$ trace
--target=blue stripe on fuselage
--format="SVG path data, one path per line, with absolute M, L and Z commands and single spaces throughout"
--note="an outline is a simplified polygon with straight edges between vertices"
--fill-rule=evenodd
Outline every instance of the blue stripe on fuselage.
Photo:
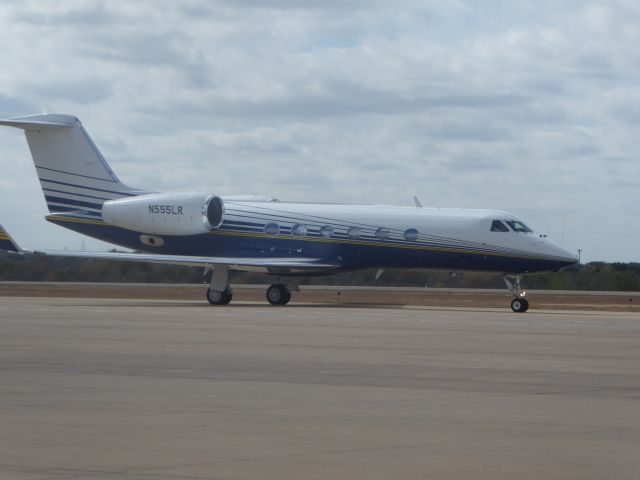
M 40 178 L 40 181 L 73 187 L 87 190 L 95 192 L 100 192 L 111 193 L 123 196 L 137 196 L 133 193 L 128 193 L 109 190 L 91 187 L 84 185 L 80 185 L 64 182 L 57 181 L 44 178 Z
M 66 205 L 77 206 L 81 206 L 98 210 L 101 210 L 103 204 L 99 204 L 82 201 L 69 199 L 61 197 L 53 196 L 49 195 L 45 195 L 45 200 L 46 198 L 47 203 L 53 203 Z
M 110 200 L 109 198 L 99 197 L 84 194 L 54 189 L 43 187 L 43 191 L 48 192 L 59 193 L 69 195 L 77 196 L 99 200 L 106 201 Z
M 98 177 L 88 176 L 80 174 L 54 169 L 47 167 L 37 166 L 36 164 L 36 168 L 50 171 L 62 174 L 67 175 L 75 176 L 89 179 L 109 182 L 114 183 L 119 183 L 119 182 L 113 179 L 107 179 Z

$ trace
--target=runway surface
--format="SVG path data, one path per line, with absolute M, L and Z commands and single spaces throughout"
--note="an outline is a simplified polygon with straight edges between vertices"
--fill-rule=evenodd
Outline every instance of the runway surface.
M 533 311 L 517 315 L 506 309 L 350 308 L 323 305 L 276 307 L 255 303 L 213 308 L 199 302 L 1 297 L 0 304 L 0 479 L 11 479 L 345 479 L 621 479 L 638 478 L 640 470 L 640 316 L 636 313 L 590 313 Z

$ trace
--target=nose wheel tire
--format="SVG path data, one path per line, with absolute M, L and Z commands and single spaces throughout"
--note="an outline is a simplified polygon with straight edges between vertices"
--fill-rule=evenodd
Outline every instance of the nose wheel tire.
M 285 305 L 290 301 L 291 297 L 291 293 L 288 289 L 284 284 L 274 284 L 269 287 L 266 292 L 266 297 L 270 304 L 275 305 Z
M 514 312 L 519 313 L 523 313 L 527 311 L 529 307 L 529 303 L 527 299 L 523 298 L 514 298 L 511 303 L 511 307 Z
M 210 304 L 215 305 L 225 305 L 229 304 L 232 298 L 233 294 L 232 290 L 227 287 L 224 291 L 214 290 L 209 287 L 206 295 L 208 300 Z

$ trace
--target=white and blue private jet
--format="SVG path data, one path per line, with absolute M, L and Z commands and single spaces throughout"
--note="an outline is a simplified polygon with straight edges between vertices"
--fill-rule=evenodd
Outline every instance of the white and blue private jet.
M 75 116 L 60 114 L 40 114 L 0 120 L 0 124 L 24 130 L 50 214 L 45 217 L 48 221 L 83 234 L 130 249 L 137 253 L 98 253 L 59 251 L 38 252 L 49 255 L 195 266 L 214 270 L 206 296 L 211 305 L 225 305 L 231 301 L 233 293 L 229 284 L 229 270 L 269 273 L 279 279 L 267 289 L 266 298 L 273 305 L 284 305 L 291 299 L 291 290 L 297 290 L 296 277 L 330 274 L 369 268 L 443 269 L 450 271 L 481 271 L 502 273 L 513 296 L 511 307 L 516 312 L 525 312 L 529 305 L 520 286 L 520 274 L 556 270 L 576 263 L 578 259 L 543 235 L 535 233 L 523 222 L 505 211 L 471 209 L 423 208 L 416 199 L 416 207 L 365 205 L 347 205 L 282 202 L 267 196 L 219 196 L 210 192 L 160 193 L 127 186 L 119 180 Z M 0 249 L 22 253 L 33 253 L 19 248 L 6 231 L 0 227 Z

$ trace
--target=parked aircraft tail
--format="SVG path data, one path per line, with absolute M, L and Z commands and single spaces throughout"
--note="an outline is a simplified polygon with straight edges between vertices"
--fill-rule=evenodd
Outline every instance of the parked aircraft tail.
M 0 224 L 0 251 L 4 251 L 16 253 L 21 253 L 22 250 L 7 231 Z

